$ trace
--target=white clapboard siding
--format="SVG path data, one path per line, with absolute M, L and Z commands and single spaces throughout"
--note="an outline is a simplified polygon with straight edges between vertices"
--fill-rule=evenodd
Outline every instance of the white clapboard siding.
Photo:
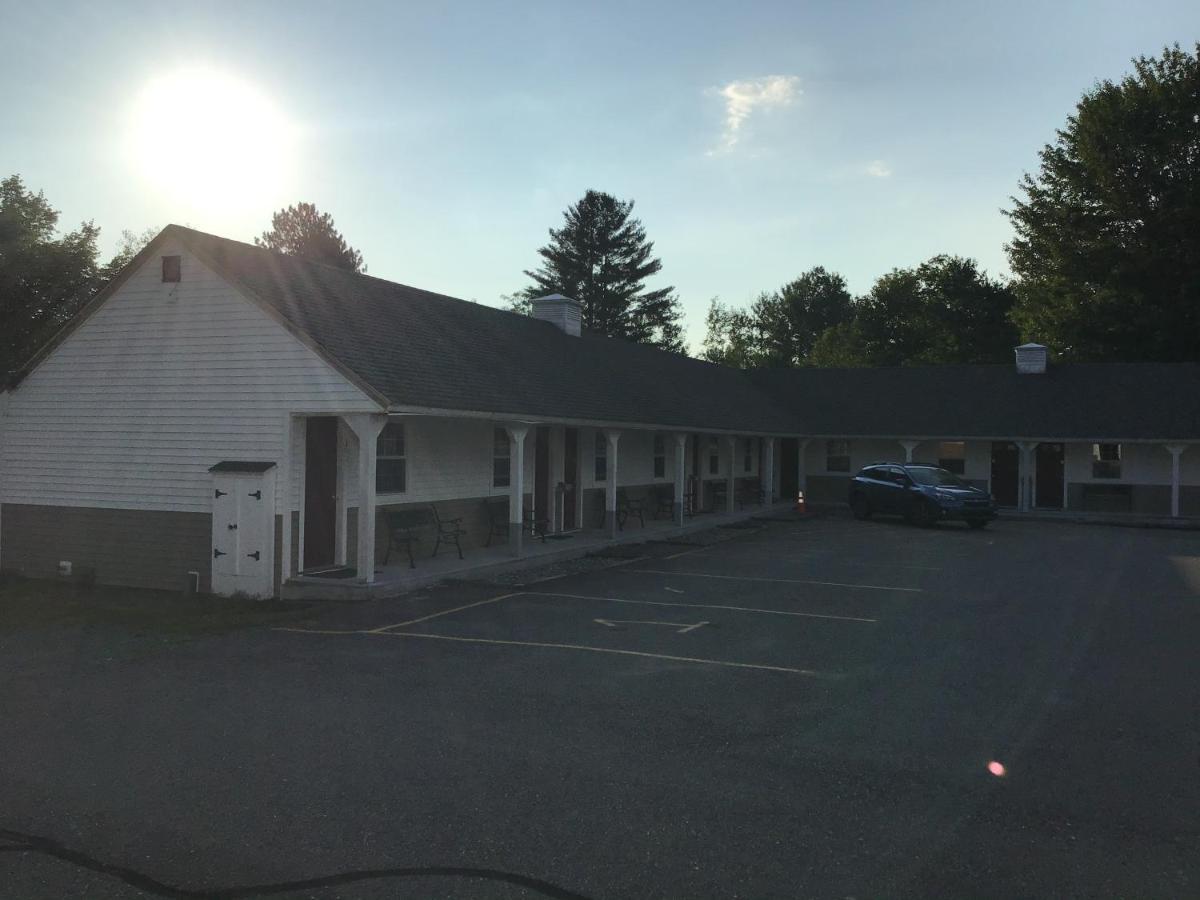
M 392 419 L 405 425 L 407 491 L 401 493 L 379 494 L 376 501 L 381 504 L 432 502 L 492 496 L 509 496 L 509 487 L 493 487 L 493 429 L 503 423 L 499 421 L 418 416 L 405 416 Z M 339 448 L 347 506 L 356 506 L 359 501 L 357 469 L 357 442 L 347 428 L 342 427 Z M 533 492 L 535 468 L 535 429 L 531 427 L 525 442 L 525 484 L 527 492 Z M 293 456 L 293 466 L 301 472 L 303 455 L 301 450 Z
M 379 411 L 377 404 L 278 323 L 179 246 L 165 245 L 161 253 L 182 255 L 182 282 L 162 284 L 160 259 L 157 254 L 11 393 L 0 426 L 0 502 L 205 512 L 210 508 L 210 466 L 224 459 L 271 460 L 284 467 L 288 414 Z M 295 508 L 296 493 L 280 490 L 278 509 Z M 299 473 L 291 472 L 289 481 L 296 486 Z

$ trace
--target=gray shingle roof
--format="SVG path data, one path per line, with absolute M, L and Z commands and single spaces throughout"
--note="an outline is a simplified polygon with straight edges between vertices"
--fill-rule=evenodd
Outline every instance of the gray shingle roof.
M 234 284 L 266 305 L 393 405 L 531 416 L 650 424 L 702 429 L 784 433 L 795 432 L 795 418 L 740 371 L 598 335 L 569 336 L 550 323 L 289 256 L 177 226 L 168 229 Z
M 1100 363 L 1051 365 L 1046 374 L 1017 374 L 1013 365 L 956 365 L 895 368 L 760 370 L 751 374 L 754 380 L 796 415 L 801 433 L 819 435 L 968 438 L 1127 439 L 1200 439 L 1200 364 Z

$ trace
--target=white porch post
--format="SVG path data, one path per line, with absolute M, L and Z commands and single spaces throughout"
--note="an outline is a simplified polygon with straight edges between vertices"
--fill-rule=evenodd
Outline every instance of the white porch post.
M 807 498 L 806 467 L 806 455 L 807 447 L 810 443 L 810 439 L 798 440 L 798 464 L 797 480 L 798 490 L 804 492 Z
M 728 451 L 728 467 L 726 479 L 726 502 L 727 512 L 732 513 L 735 509 L 735 479 L 737 448 L 737 437 L 727 437 L 726 442 Z
M 346 422 L 358 438 L 358 472 L 359 492 L 356 579 L 370 585 L 375 579 L 375 541 L 377 438 L 388 420 L 385 415 L 365 414 L 353 414 L 345 417 Z
M 549 429 L 549 468 L 547 489 L 550 500 L 550 531 L 556 533 L 564 531 L 568 527 L 564 520 L 564 492 L 559 488 L 565 484 L 565 429 L 561 426 L 554 426 Z
M 682 527 L 684 523 L 684 502 L 686 471 L 686 448 L 687 436 L 684 432 L 674 434 L 675 446 L 674 498 L 672 516 L 676 525 Z
M 905 462 L 910 464 L 913 460 L 913 452 L 920 442 L 913 440 L 903 440 L 899 441 L 905 452 Z
M 1166 444 L 1165 449 L 1172 455 L 1171 496 L 1171 517 L 1180 517 L 1181 456 L 1181 454 L 1187 449 L 1187 445 L 1181 444 Z
M 519 557 L 523 556 L 524 469 L 524 443 L 529 429 L 525 426 L 505 426 L 510 441 L 509 512 L 509 544 L 514 556 Z
M 347 472 L 350 464 L 349 459 L 348 437 L 339 423 L 337 431 L 335 446 L 336 463 L 335 468 L 335 505 L 336 509 L 334 553 L 336 566 L 346 566 L 349 562 L 347 555 L 348 509 Z M 347 427 L 354 428 L 346 419 Z
M 774 455 L 775 437 L 763 438 L 765 443 L 764 452 L 764 470 L 761 476 L 763 487 L 762 493 L 764 505 L 769 506 L 774 502 L 775 490 L 775 474 Z
M 607 445 L 606 464 L 605 509 L 605 529 L 612 538 L 616 538 L 618 530 L 617 507 L 618 451 L 621 430 L 605 429 L 604 433 Z
M 277 485 L 277 506 L 281 511 L 280 584 L 280 588 L 291 577 L 292 567 L 292 518 L 293 494 L 292 490 L 293 420 L 290 413 L 284 416 L 283 453 Z

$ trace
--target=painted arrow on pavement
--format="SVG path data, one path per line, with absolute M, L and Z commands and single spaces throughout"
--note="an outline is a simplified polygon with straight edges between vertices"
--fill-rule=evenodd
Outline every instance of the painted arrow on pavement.
M 657 625 L 677 628 L 677 633 L 686 633 L 711 623 L 707 621 L 702 621 L 695 623 L 685 623 L 644 620 L 610 620 L 596 617 L 593 622 L 612 628 L 627 624 Z

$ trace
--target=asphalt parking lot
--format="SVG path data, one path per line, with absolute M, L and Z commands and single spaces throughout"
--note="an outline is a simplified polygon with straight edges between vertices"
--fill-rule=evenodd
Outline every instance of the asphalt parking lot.
M 106 630 L 21 631 L 0 635 L 0 895 L 15 897 L 561 897 L 1188 896 L 1200 891 L 1200 533 L 1001 520 L 986 531 L 835 519 L 767 522 L 721 541 L 650 544 L 608 568 L 523 584 L 455 583 L 395 600 L 326 608 L 304 621 L 155 648 Z

